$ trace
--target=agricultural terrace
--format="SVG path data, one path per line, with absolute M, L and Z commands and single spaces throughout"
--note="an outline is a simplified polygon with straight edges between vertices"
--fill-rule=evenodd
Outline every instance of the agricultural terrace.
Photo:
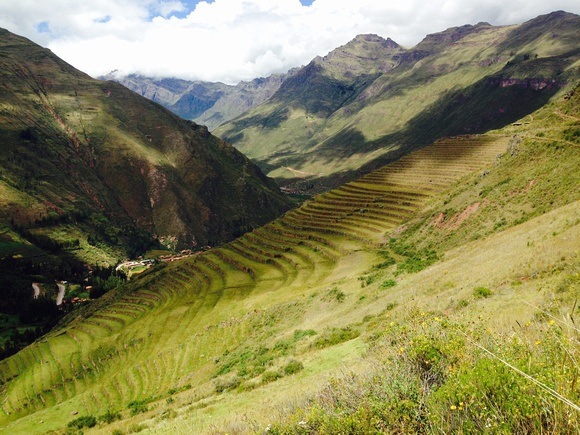
M 198 398 L 215 395 L 216 376 L 226 382 L 235 364 L 224 357 L 250 338 L 258 338 L 264 324 L 280 332 L 296 316 L 294 298 L 323 283 L 368 268 L 368 250 L 388 246 L 389 234 L 421 209 L 429 199 L 461 180 L 464 176 L 489 167 L 507 148 L 509 137 L 482 135 L 457 137 L 439 141 L 342 187 L 321 195 L 279 219 L 230 243 L 195 256 L 157 267 L 76 314 L 75 318 L 19 353 L 0 363 L 0 383 L 2 387 L 0 424 L 17 427 L 39 432 L 65 426 L 72 412 L 98 414 L 108 409 L 126 409 L 128 403 L 145 404 L 163 397 L 168 392 L 192 390 Z M 247 368 L 237 371 L 248 385 L 266 374 L 253 359 Z M 288 303 L 288 309 L 276 316 L 267 314 L 275 299 L 276 304 Z M 335 288 L 329 296 L 339 300 L 345 296 Z M 389 252 L 398 259 L 405 253 Z M 348 329 L 340 333 L 348 337 Z

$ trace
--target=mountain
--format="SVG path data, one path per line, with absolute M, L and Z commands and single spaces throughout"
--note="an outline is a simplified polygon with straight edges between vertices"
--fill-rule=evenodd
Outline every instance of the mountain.
M 283 186 L 297 186 L 319 192 L 340 184 L 437 139 L 451 135 L 483 132 L 502 127 L 542 106 L 563 87 L 579 77 L 577 65 L 580 53 L 578 42 L 579 16 L 559 11 L 536 18 L 520 25 L 495 27 L 485 23 L 455 27 L 427 36 L 413 48 L 405 49 L 390 40 L 373 35 L 362 35 L 324 57 L 315 59 L 286 80 L 269 100 L 216 129 L 215 134 L 232 143 Z
M 199 81 L 190 81 L 172 78 L 153 78 L 133 74 L 124 76 L 116 71 L 99 78 L 103 80 L 114 80 L 143 96 L 162 105 L 181 117 L 207 126 L 211 131 L 223 123 L 264 102 L 277 91 L 283 81 L 293 74 L 293 69 L 286 74 L 275 74 L 265 78 L 257 78 L 248 82 L 243 81 L 234 86 L 225 84 Z
M 4 285 L 2 307 L 13 303 L 12 290 L 28 300 L 33 280 L 74 279 L 89 265 L 112 266 L 125 256 L 136 256 L 157 245 L 170 249 L 194 249 L 226 242 L 273 219 L 289 209 L 290 205 L 271 180 L 237 150 L 209 133 L 206 127 L 182 119 L 160 106 L 116 83 L 95 80 L 65 63 L 49 51 L 23 38 L 0 30 L 0 280 Z
M 137 433 L 379 433 L 578 433 L 580 422 L 574 417 L 580 397 L 576 382 L 580 355 L 575 318 L 578 314 L 579 166 L 580 87 L 576 82 L 538 110 L 501 129 L 484 134 L 442 138 L 352 182 L 318 196 L 280 218 L 229 243 L 179 261 L 163 263 L 70 314 L 53 331 L 12 357 L 0 362 L 0 428 L 9 433 Z
M 114 71 L 98 78 L 102 80 L 113 80 L 125 86 L 135 92 L 167 108 L 184 119 L 192 120 L 213 106 L 222 96 L 230 91 L 231 86 L 220 83 L 214 83 L 198 81 L 191 81 L 173 78 L 155 78 L 134 74 L 124 76 L 118 71 Z

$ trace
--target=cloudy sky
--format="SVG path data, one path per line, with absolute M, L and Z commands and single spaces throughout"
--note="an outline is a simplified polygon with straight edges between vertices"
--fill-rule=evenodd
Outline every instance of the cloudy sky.
M 284 0 L 41 0 L 0 0 L 0 26 L 49 48 L 72 65 L 94 76 L 105 74 L 113 70 L 157 76 L 166 76 L 224 82 L 233 84 L 306 64 L 316 55 L 323 55 L 362 33 L 372 33 L 391 38 L 403 46 L 412 47 L 427 34 L 441 31 L 449 27 L 486 21 L 495 25 L 519 23 L 557 9 L 580 14 L 580 0 Z

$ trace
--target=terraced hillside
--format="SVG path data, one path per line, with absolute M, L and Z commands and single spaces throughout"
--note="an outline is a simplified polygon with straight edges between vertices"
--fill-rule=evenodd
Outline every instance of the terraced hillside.
M 192 390 L 198 398 L 214 395 L 215 382 L 226 381 L 235 363 L 228 364 L 228 355 L 240 352 L 240 345 L 268 324 L 280 331 L 298 315 L 291 301 L 283 312 L 273 315 L 269 310 L 273 305 L 292 300 L 297 295 L 347 274 L 366 270 L 377 255 L 372 250 L 385 245 L 391 231 L 417 213 L 425 203 L 464 176 L 489 166 L 508 146 L 509 136 L 484 136 L 465 136 L 442 140 L 347 185 L 319 196 L 281 218 L 228 244 L 191 258 L 170 264 L 145 275 L 75 315 L 68 323 L 14 356 L 0 363 L 3 401 L 0 421 L 9 428 L 37 432 L 62 427 L 70 418 L 71 412 L 94 414 L 111 408 L 122 409 L 129 403 L 146 404 L 164 397 L 170 391 Z M 255 360 L 241 381 L 251 387 L 266 375 Z M 398 259 L 403 255 L 392 252 Z
M 338 189 L 322 194 L 281 218 L 234 241 L 191 258 L 163 264 L 73 313 L 56 330 L 0 364 L 0 429 L 15 433 L 65 433 L 90 426 L 93 433 L 260 433 L 269 428 L 272 433 L 336 433 L 346 427 L 354 433 L 385 432 L 499 432 L 504 433 L 579 432 L 577 413 L 580 348 L 575 320 L 580 292 L 578 246 L 580 242 L 579 174 L 580 88 L 576 85 L 534 114 L 490 135 L 448 137 Z

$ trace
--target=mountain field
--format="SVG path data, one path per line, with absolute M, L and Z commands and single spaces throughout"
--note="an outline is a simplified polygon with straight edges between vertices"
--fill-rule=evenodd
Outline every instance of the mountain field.
M 17 433 L 67 433 L 80 429 L 88 433 L 332 433 L 348 428 L 348 433 L 407 432 L 576 432 L 578 428 L 578 333 L 577 326 L 579 213 L 578 202 L 580 89 L 574 85 L 519 123 L 481 135 L 462 135 L 439 140 L 365 176 L 313 199 L 281 218 L 226 244 L 188 259 L 161 265 L 120 287 L 65 319 L 57 328 L 16 355 L 0 362 L 3 401 L 0 420 L 6 431 Z

